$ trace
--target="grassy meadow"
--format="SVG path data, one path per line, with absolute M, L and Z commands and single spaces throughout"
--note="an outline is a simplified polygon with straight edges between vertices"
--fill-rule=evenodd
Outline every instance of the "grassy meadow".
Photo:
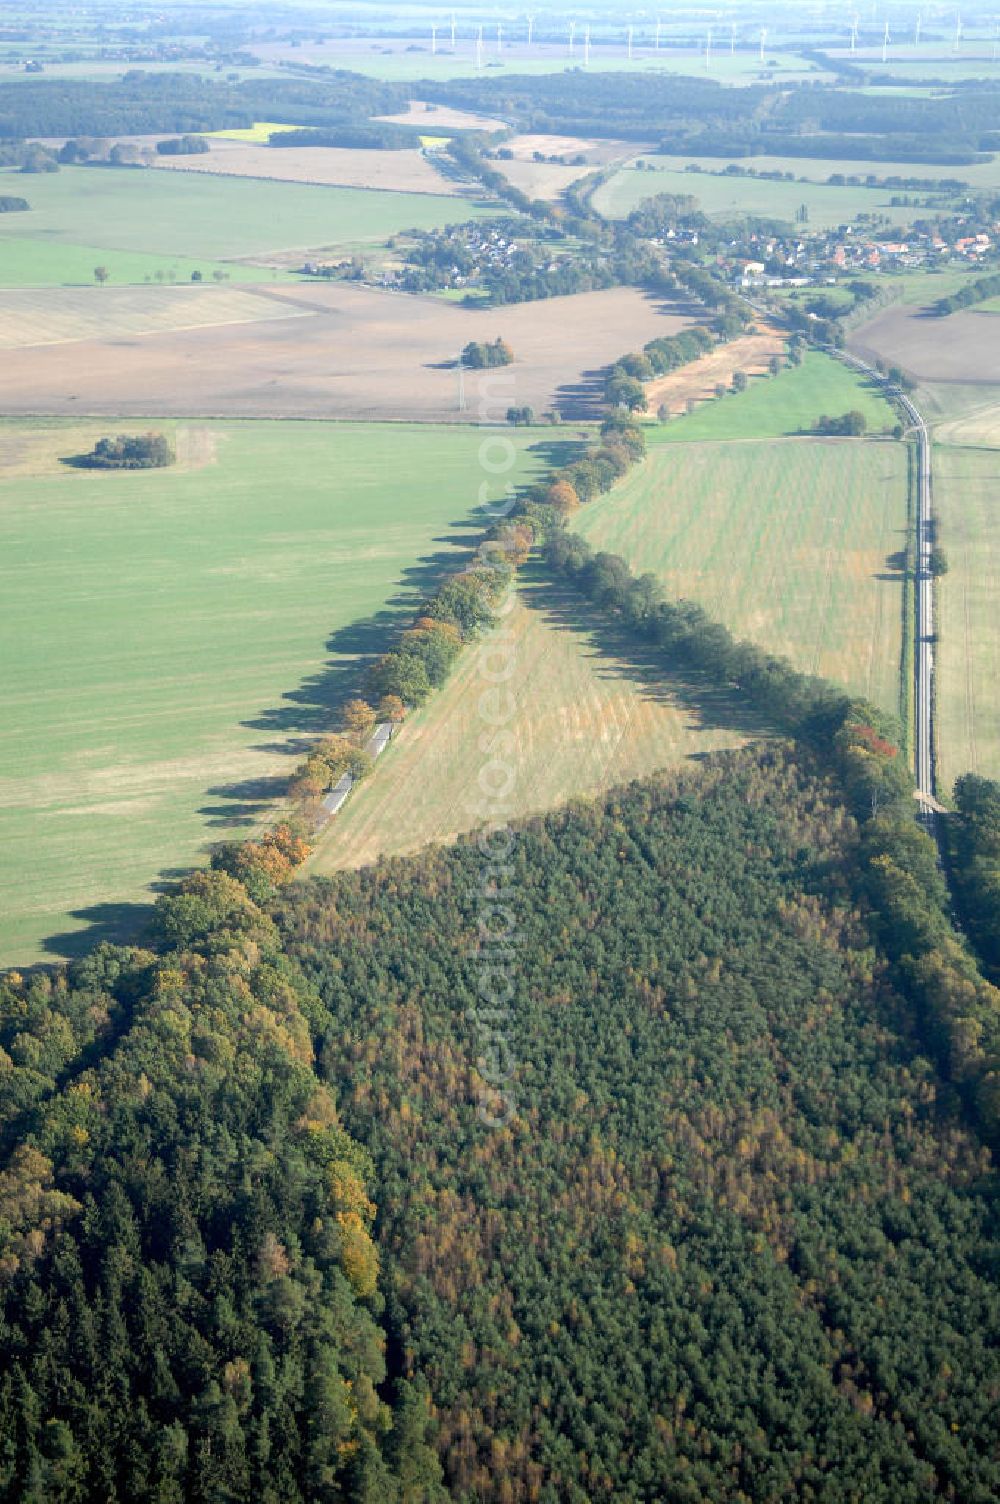
M 896 711 L 900 702 L 902 576 L 892 558 L 906 547 L 907 453 L 903 444 L 849 439 L 749 439 L 739 442 L 697 442 L 662 445 L 612 491 L 578 512 L 573 525 L 593 546 L 622 554 L 637 571 L 654 571 L 672 598 L 694 599 L 738 634 L 790 658 L 803 671 L 821 674 Z
M 1000 625 L 997 590 L 1000 583 L 1000 448 L 934 446 L 934 495 L 941 541 L 949 560 L 949 572 L 937 586 L 938 620 L 936 699 L 940 788 L 948 795 L 956 778 L 969 770 L 1000 779 Z M 994 429 L 993 442 L 1000 440 L 1000 431 Z
M 28 285 L 39 245 L 57 254 L 38 262 L 37 278 L 49 281 L 91 281 L 96 262 L 107 264 L 114 280 L 138 281 L 174 267 L 183 280 L 196 268 L 209 273 L 216 264 L 283 251 L 378 241 L 408 228 L 429 229 L 453 220 L 457 211 L 453 197 L 414 194 L 133 169 L 78 167 L 30 177 L 0 171 L 0 191 L 17 192 L 28 199 L 30 211 L 5 215 L 0 226 L 0 286 Z M 488 211 L 475 202 L 462 202 L 461 217 L 467 219 Z M 113 265 L 111 253 L 131 258 Z
M 808 433 L 821 415 L 838 416 L 853 409 L 864 413 L 870 433 L 893 428 L 897 414 L 878 389 L 837 360 L 812 349 L 805 352 L 800 367 L 787 367 L 776 376 L 752 376 L 745 392 L 707 401 L 688 414 L 645 428 L 649 446 L 690 442 L 777 438 Z
M 838 187 L 816 182 L 786 182 L 706 173 L 690 173 L 665 164 L 656 155 L 643 155 L 642 160 L 654 166 L 639 171 L 635 166 L 625 166 L 594 192 L 592 205 L 604 218 L 623 219 L 644 200 L 663 193 L 694 196 L 705 215 L 726 218 L 753 215 L 794 223 L 797 210 L 803 205 L 807 207 L 809 228 L 831 228 L 853 221 L 860 212 L 884 214 L 896 225 L 910 224 L 916 214 L 912 208 L 890 206 L 892 190 L 861 187 Z M 723 159 L 718 161 L 718 168 L 726 165 Z
M 126 929 L 157 875 L 198 861 L 208 842 L 250 830 L 271 811 L 304 737 L 326 728 L 338 697 L 354 688 L 359 655 L 384 650 L 392 603 L 403 585 L 420 588 L 466 544 L 482 479 L 476 428 L 305 423 L 204 423 L 177 426 L 178 464 L 165 471 L 96 473 L 66 467 L 62 459 L 88 449 L 111 424 L 0 424 L 0 681 L 6 710 L 0 744 L 0 966 L 30 962 L 80 942 L 72 933 L 95 921 L 115 934 Z M 512 434 L 520 454 L 514 480 L 533 474 L 540 430 Z
M 494 636 L 465 652 L 443 690 L 411 717 L 379 762 L 375 776 L 357 790 L 322 837 L 305 871 L 307 876 L 367 864 L 379 856 L 404 854 L 432 841 L 446 841 L 486 819 L 477 778 L 490 756 L 480 738 L 497 736 L 484 720 L 480 697 L 490 688 L 481 671 L 493 648 L 509 655 L 512 716 L 504 728 L 514 739 L 504 756 L 514 778 L 508 801 L 511 818 L 553 808 L 572 797 L 595 793 L 688 758 L 738 744 L 760 728 L 746 726 L 737 707 L 725 697 L 683 683 L 665 684 L 662 670 L 592 616 L 574 592 L 556 587 L 539 572 L 525 570 L 514 607 Z

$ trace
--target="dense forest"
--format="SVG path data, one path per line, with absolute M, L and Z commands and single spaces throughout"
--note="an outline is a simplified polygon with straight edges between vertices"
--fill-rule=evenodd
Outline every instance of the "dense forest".
M 993 1424 L 997 1395 L 996 1200 L 989 1159 L 933 1065 L 856 897 L 863 838 L 835 786 L 805 755 L 775 741 L 533 821 L 497 841 L 475 839 L 331 880 L 285 886 L 269 915 L 227 871 L 195 874 L 160 900 L 148 949 L 103 947 L 65 972 L 8 978 L 0 987 L 0 1303 L 0 1498 L 18 1504 L 214 1501 L 650 1500 L 992 1501 L 1000 1485 Z M 510 995 L 483 1003 L 483 949 L 509 958 Z M 495 1116 L 484 1056 L 497 1048 L 508 1064 L 510 1109 Z
M 832 788 L 775 745 L 535 821 L 498 842 L 478 841 L 285 892 L 278 924 L 323 997 L 318 1055 L 347 1127 L 374 1156 L 389 1319 L 403 1374 L 424 1376 L 434 1397 L 448 1488 L 461 1500 L 746 1499 L 992 1500 L 1000 1487 L 993 1423 L 1000 1373 L 988 1348 L 999 1314 L 988 1272 L 996 1209 L 986 1153 L 958 1122 L 852 899 L 857 828 Z M 499 1017 L 512 1076 L 513 1116 L 499 1129 L 482 1123 L 484 1034 Z M 516 936 L 509 1002 L 484 1005 L 476 936 L 484 927 Z M 484 874 L 500 865 L 505 896 L 483 913 Z
M 410 92 L 407 86 L 382 83 L 350 73 L 335 73 L 321 80 L 277 79 L 217 80 L 176 73 L 157 73 L 134 69 L 112 84 L 70 79 L 29 79 L 0 85 L 0 139 L 22 140 L 32 136 L 116 136 L 151 132 L 178 133 L 249 126 L 256 120 L 294 121 L 300 125 L 350 126 L 370 116 L 405 110 Z

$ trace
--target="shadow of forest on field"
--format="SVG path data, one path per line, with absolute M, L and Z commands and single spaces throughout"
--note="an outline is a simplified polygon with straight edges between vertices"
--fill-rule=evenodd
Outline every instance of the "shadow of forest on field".
M 682 709 L 691 717 L 684 730 L 730 730 L 740 737 L 773 736 L 774 731 L 738 690 L 721 688 L 708 677 L 669 663 L 665 653 L 630 630 L 625 623 L 603 613 L 568 583 L 552 576 L 540 565 L 523 570 L 518 593 L 527 608 L 544 613 L 549 626 L 585 639 L 597 678 L 628 681 L 638 686 L 645 700 Z M 691 760 L 701 759 L 705 753 L 691 753 Z
M 432 549 L 403 571 L 380 609 L 333 631 L 326 641 L 324 665 L 287 692 L 276 706 L 266 707 L 240 725 L 266 734 L 251 750 L 288 756 L 288 774 L 272 774 L 213 785 L 205 790 L 206 802 L 197 808 L 209 829 L 218 832 L 218 840 L 239 839 L 265 819 L 285 793 L 294 766 L 317 737 L 334 729 L 342 704 L 362 693 L 365 670 L 394 645 L 399 633 L 410 623 L 418 606 L 449 575 L 471 560 L 484 532 L 498 518 L 480 507 L 451 522 L 432 541 Z M 101 903 L 72 911 L 71 918 L 84 922 L 81 928 L 50 934 L 40 944 L 54 959 L 77 960 L 102 942 L 121 943 L 140 940 L 152 917 L 152 898 L 149 903 Z M 528 446 L 528 453 L 538 462 L 541 474 L 570 462 L 591 434 L 570 435 L 559 428 Z M 162 870 L 148 885 L 154 896 L 198 864 L 192 860 L 192 868 Z M 489 432 L 504 434 L 507 430 L 492 424 Z

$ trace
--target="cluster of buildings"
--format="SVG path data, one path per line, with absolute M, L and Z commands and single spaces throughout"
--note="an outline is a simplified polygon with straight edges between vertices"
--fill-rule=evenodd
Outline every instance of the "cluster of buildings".
M 996 244 L 994 236 L 983 230 L 950 234 L 940 228 L 912 228 L 903 239 L 878 238 L 868 228 L 842 224 L 834 230 L 786 238 L 751 236 L 748 244 L 735 243 L 717 257 L 718 264 L 728 272 L 731 281 L 742 288 L 796 286 L 835 281 L 839 275 L 850 272 L 866 273 L 912 269 L 963 262 L 974 266 L 990 258 Z

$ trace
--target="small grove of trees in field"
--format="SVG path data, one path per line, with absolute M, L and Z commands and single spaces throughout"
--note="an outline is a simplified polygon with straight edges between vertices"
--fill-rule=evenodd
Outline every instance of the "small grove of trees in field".
M 27 211 L 30 207 L 28 201 L 21 197 L 9 195 L 0 195 L 0 214 L 4 213 L 19 212 Z
M 534 409 L 527 405 L 509 407 L 506 411 L 506 421 L 513 426 L 530 426 L 534 421 Z
M 867 419 L 860 410 L 852 410 L 840 416 L 832 416 L 824 415 L 815 420 L 814 429 L 818 434 L 829 436 L 863 436 L 867 428 Z
M 145 434 L 135 435 L 121 434 L 113 438 L 108 437 L 99 439 L 91 452 L 78 458 L 75 463 L 84 468 L 133 470 L 165 467 L 173 463 L 175 458 L 174 450 L 167 436 L 162 433 L 149 432 Z
M 203 136 L 188 134 L 180 137 L 163 140 L 156 143 L 156 152 L 161 155 L 187 155 L 204 154 L 210 152 L 210 144 Z
M 461 364 L 472 369 L 492 368 L 506 366 L 514 361 L 513 349 L 500 337 L 491 342 L 469 341 L 463 349 L 460 358 Z

